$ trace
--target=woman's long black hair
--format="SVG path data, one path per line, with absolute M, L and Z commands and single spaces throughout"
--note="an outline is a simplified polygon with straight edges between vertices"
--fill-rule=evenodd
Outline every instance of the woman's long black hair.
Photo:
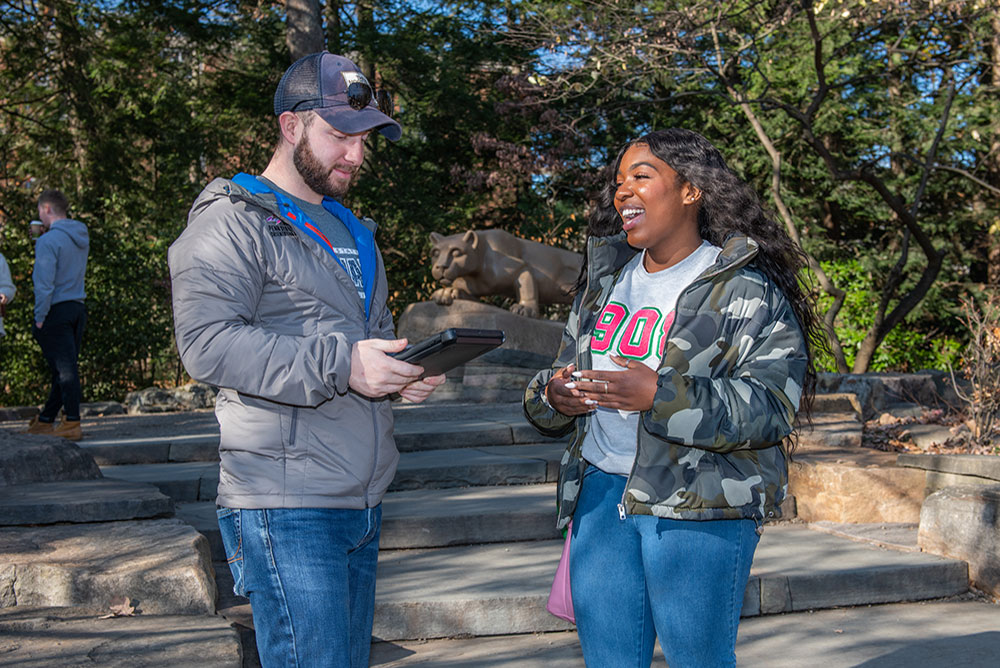
M 762 206 L 756 192 L 729 168 L 718 149 L 698 133 L 684 129 L 672 128 L 649 133 L 624 145 L 605 176 L 604 183 L 588 219 L 588 236 L 607 236 L 621 232 L 622 222 L 614 206 L 617 172 L 625 152 L 632 146 L 638 144 L 646 145 L 655 156 L 669 165 L 678 175 L 679 183 L 690 183 L 701 191 L 701 203 L 698 214 L 698 227 L 701 238 L 720 248 L 731 235 L 742 235 L 752 238 L 760 248 L 751 263 L 777 285 L 790 304 L 801 327 L 806 341 L 808 362 L 801 406 L 805 414 L 809 414 L 815 390 L 816 376 L 812 347 L 824 345 L 825 339 L 808 293 L 800 282 L 800 272 L 806 265 L 806 255 Z M 586 278 L 586 256 L 580 279 Z

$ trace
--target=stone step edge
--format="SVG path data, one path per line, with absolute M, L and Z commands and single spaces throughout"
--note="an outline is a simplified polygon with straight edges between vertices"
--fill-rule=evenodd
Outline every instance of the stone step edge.
M 161 615 L 141 614 L 104 618 L 108 611 L 85 607 L 51 607 L 16 606 L 0 609 L 0 636 L 4 637 L 2 665 L 73 666 L 89 665 L 196 666 L 204 668 L 242 668 L 244 651 L 238 633 L 226 619 L 216 614 Z
M 100 466 L 111 466 L 143 464 L 198 462 L 219 462 L 218 446 L 220 441 L 216 435 L 213 439 L 192 439 L 185 441 L 173 442 L 169 439 L 164 439 L 160 442 L 137 444 L 88 444 L 85 440 L 78 443 L 79 447 L 89 453 Z M 420 452 L 501 446 L 539 445 L 565 442 L 561 439 L 546 439 L 528 426 L 500 428 L 494 433 L 500 438 L 492 438 L 481 430 L 470 430 L 466 432 L 422 433 L 411 438 L 406 436 L 397 437 L 397 447 L 400 453 Z
M 9 527 L 74 523 L 82 524 L 172 517 L 174 513 L 174 501 L 152 484 L 107 478 L 28 483 L 0 487 L 0 527 Z
M 431 450 L 401 454 L 399 466 L 389 489 L 389 493 L 422 489 L 451 489 L 461 487 L 536 484 L 556 482 L 564 445 L 559 443 L 472 447 L 459 450 L 449 449 L 435 451 Z M 214 501 L 219 480 L 219 462 L 159 462 L 150 464 L 126 465 L 107 465 L 100 467 L 105 478 L 152 484 L 159 488 L 162 493 L 181 503 Z M 438 462 L 438 455 L 445 455 L 449 464 Z
M 853 569 L 840 574 L 840 584 L 847 584 L 840 592 L 830 590 L 831 578 L 824 576 L 751 576 L 745 593 L 742 614 L 743 618 L 845 607 L 859 607 L 882 604 L 937 600 L 964 593 L 969 590 L 962 562 L 946 562 L 942 564 L 899 567 L 901 573 L 874 572 L 880 569 Z M 518 596 L 499 601 L 495 598 L 468 599 L 452 601 L 384 601 L 376 597 L 373 637 L 384 642 L 446 638 L 532 634 L 572 630 L 575 626 L 551 615 L 545 609 L 548 595 L 546 591 L 535 595 Z M 250 605 L 236 603 L 218 611 L 235 623 L 253 629 Z M 925 584 L 923 591 L 915 594 L 899 591 L 898 580 L 918 574 Z M 798 603 L 793 600 L 792 592 L 806 590 L 811 587 L 823 593 Z M 928 586 L 927 582 L 934 576 L 943 576 L 942 581 Z M 229 568 L 224 562 L 215 562 L 216 568 Z
M 820 576 L 783 577 L 779 576 L 751 576 L 744 597 L 742 617 L 748 617 L 834 608 L 939 599 L 969 591 L 964 564 L 901 568 L 896 572 L 846 572 L 837 576 L 842 591 L 830 591 L 833 578 Z M 515 597 L 502 602 L 495 599 L 470 599 L 450 603 L 442 601 L 381 601 L 376 597 L 374 636 L 386 641 L 473 636 L 507 635 L 568 630 L 574 626 L 549 614 L 545 609 L 548 595 L 547 591 L 535 595 Z M 917 572 L 925 583 L 922 592 L 910 593 L 898 590 L 898 581 Z M 805 602 L 796 602 L 795 592 L 811 588 L 824 593 L 808 597 Z M 942 582 L 929 582 L 939 576 Z

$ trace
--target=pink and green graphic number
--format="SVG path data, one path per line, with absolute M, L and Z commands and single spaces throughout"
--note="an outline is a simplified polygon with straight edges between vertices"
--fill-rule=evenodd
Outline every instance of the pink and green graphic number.
M 639 308 L 635 313 L 630 315 L 627 307 L 621 303 L 611 302 L 603 310 L 594 329 L 591 340 L 591 349 L 593 353 L 603 355 L 616 349 L 618 355 L 632 359 L 645 360 L 655 349 L 658 356 L 662 356 L 667 332 L 674 319 L 673 310 L 664 317 L 659 309 L 652 307 Z

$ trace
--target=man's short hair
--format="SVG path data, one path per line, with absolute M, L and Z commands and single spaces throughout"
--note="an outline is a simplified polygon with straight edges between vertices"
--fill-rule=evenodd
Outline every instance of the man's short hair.
M 46 189 L 40 195 L 38 201 L 39 206 L 49 204 L 55 212 L 67 215 L 69 208 L 68 198 L 59 190 L 55 189 Z

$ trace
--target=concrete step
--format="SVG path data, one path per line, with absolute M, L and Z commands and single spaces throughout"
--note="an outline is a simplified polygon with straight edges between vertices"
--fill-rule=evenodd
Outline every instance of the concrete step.
M 395 492 L 387 494 L 383 501 L 383 523 L 380 543 L 383 549 L 419 548 L 556 538 L 559 534 L 555 531 L 555 484 L 548 483 L 538 485 L 456 488 Z M 175 515 L 196 529 L 208 539 L 214 560 L 226 560 L 217 523 L 215 504 L 210 502 L 177 503 Z
M 201 433 L 157 436 L 134 438 L 130 437 L 99 439 L 89 439 L 79 442 L 80 448 L 90 454 L 100 466 L 111 465 L 128 465 L 172 462 L 211 461 L 218 461 L 219 434 L 217 424 L 214 430 Z
M 568 624 L 546 613 L 544 606 L 563 543 L 557 540 L 414 550 L 387 550 L 380 554 L 374 635 L 385 640 L 535 633 L 570 628 Z M 776 525 L 766 528 L 756 554 L 743 605 L 743 616 L 749 616 L 845 606 L 931 599 L 959 594 L 969 589 L 966 563 L 925 554 L 879 549 L 796 525 Z
M 821 664 L 827 668 L 867 667 L 872 668 L 954 668 L 994 668 L 1000 655 L 1000 607 L 983 601 L 967 600 L 855 607 L 796 614 L 769 615 L 741 620 L 736 650 L 738 665 L 747 668 L 799 668 Z M 578 668 L 584 664 L 576 632 L 552 633 L 493 637 L 373 643 L 370 665 L 380 668 L 408 668 L 412 666 L 446 666 L 450 668 Z M 658 646 L 652 664 L 659 668 L 666 665 Z
M 560 462 L 566 444 L 558 441 L 533 444 L 472 447 L 454 450 L 430 450 L 401 453 L 396 475 L 389 491 L 470 486 L 556 482 Z
M 164 615 L 146 614 L 102 619 L 108 609 L 18 606 L 11 608 L 0 608 L 0 666 L 59 668 L 79 668 L 83 666 L 101 666 L 105 668 L 123 668 L 158 667 L 241 668 L 243 664 L 239 636 L 227 620 L 218 615 Z
M 209 462 L 182 462 L 101 466 L 101 471 L 105 478 L 144 483 L 155 485 L 161 492 L 177 502 L 213 501 L 216 497 L 219 478 L 219 464 L 216 460 Z
M 29 605 L 37 606 L 84 607 L 106 610 L 112 597 L 126 596 L 137 602 L 143 615 L 212 614 L 215 609 L 216 588 L 206 539 L 179 519 L 163 519 L 29 527 L 0 528 L 0 608 Z
M 411 405 L 395 409 L 395 438 L 399 452 L 408 452 L 501 445 L 520 445 L 563 442 L 539 435 L 525 420 L 518 404 L 461 405 Z M 157 422 L 144 431 L 132 424 L 118 432 L 109 429 L 104 422 L 100 422 L 100 430 L 88 428 L 87 437 L 79 443 L 80 448 L 92 455 L 100 466 L 218 461 L 219 430 L 217 424 L 204 418 L 181 420 L 172 429 L 162 416 L 157 416 Z M 103 420 L 118 423 L 131 419 L 111 417 Z M 147 416 L 133 416 L 137 420 Z
M 80 448 L 92 455 L 100 466 L 179 462 L 218 461 L 218 427 L 213 414 L 207 411 L 171 415 L 112 416 L 85 422 L 85 439 L 79 443 Z M 525 421 L 519 403 L 493 403 L 489 404 L 435 404 L 401 405 L 394 408 L 396 425 L 395 432 L 397 446 L 401 452 L 409 452 L 500 445 L 515 445 L 565 442 L 565 439 L 551 439 L 541 436 Z M 816 413 L 811 424 L 801 425 L 800 438 L 804 444 L 839 447 L 860 445 L 862 426 L 854 413 Z
M 860 448 L 862 443 L 863 425 L 856 413 L 851 412 L 839 413 L 815 413 L 809 421 L 797 424 L 797 436 L 799 444 L 806 447 L 849 448 Z
M 383 501 L 383 523 L 380 543 L 383 549 L 415 548 L 541 540 L 558 538 L 560 534 L 556 530 L 556 484 L 510 486 L 457 488 L 398 492 L 387 494 Z
M 390 491 L 468 486 L 555 482 L 558 475 L 558 466 L 564 447 L 560 442 L 531 445 L 490 446 L 449 450 L 432 450 L 403 453 Z M 217 462 L 177 462 L 169 463 L 102 466 L 101 471 L 105 477 L 155 485 L 161 492 L 177 502 L 214 501 L 219 479 L 219 467 Z
M 38 525 L 65 522 L 79 523 L 164 517 L 172 516 L 174 509 L 172 500 L 152 485 L 141 483 L 101 478 L 89 480 L 73 480 L 57 482 L 40 482 L 20 485 L 0 486 L 0 526 Z

